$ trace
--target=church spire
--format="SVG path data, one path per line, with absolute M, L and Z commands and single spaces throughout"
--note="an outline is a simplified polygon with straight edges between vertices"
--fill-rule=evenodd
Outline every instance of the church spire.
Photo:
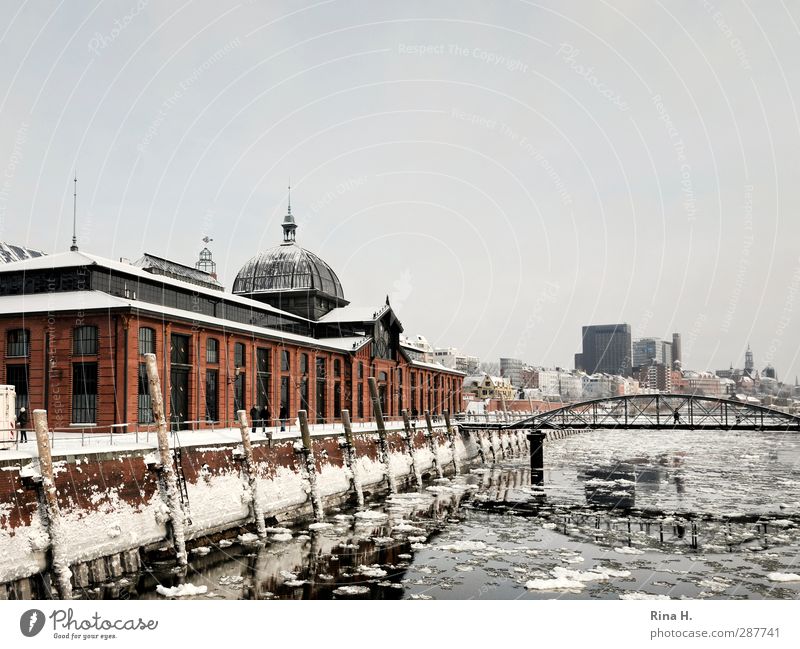
M 283 231 L 283 239 L 284 245 L 289 245 L 295 243 L 295 233 L 297 226 L 291 211 L 291 184 L 289 184 L 288 191 L 288 200 L 287 213 L 284 218 L 282 225 Z

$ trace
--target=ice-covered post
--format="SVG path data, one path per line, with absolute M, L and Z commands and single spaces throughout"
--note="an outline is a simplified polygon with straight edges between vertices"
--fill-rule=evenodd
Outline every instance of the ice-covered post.
M 545 439 L 545 433 L 539 430 L 532 430 L 527 435 L 530 445 L 531 479 L 531 484 L 540 486 L 544 484 L 544 464 L 543 447 Z
M 322 522 L 324 518 L 324 512 L 319 492 L 316 469 L 315 459 L 313 453 L 311 437 L 307 418 L 307 414 L 305 410 L 298 410 L 298 417 L 300 425 L 302 440 L 302 452 L 305 458 L 306 472 L 310 487 L 310 497 L 315 520 L 318 522 Z
M 421 478 L 416 464 L 413 434 L 407 409 L 402 409 L 401 413 L 403 418 L 405 435 L 406 446 L 411 460 L 411 472 L 414 476 L 417 486 L 421 486 Z
M 388 484 L 390 493 L 397 493 L 396 485 L 390 461 L 390 455 L 387 441 L 384 421 L 376 379 L 369 376 L 368 381 L 379 440 L 379 446 L 381 461 L 385 467 L 385 474 Z
M 425 435 L 428 441 L 430 451 L 432 454 L 433 460 L 433 466 L 435 469 L 439 478 L 443 478 L 443 472 L 441 467 L 439 466 L 437 449 L 437 445 L 434 439 L 433 428 L 431 416 L 429 411 L 425 409 L 424 414 L 426 422 L 427 431 Z
M 249 429 L 247 418 L 247 414 L 245 410 L 238 410 L 237 415 L 241 433 L 244 456 L 243 467 L 248 480 L 248 484 L 251 498 L 251 512 L 256 524 L 257 534 L 260 539 L 266 539 L 266 530 L 264 514 L 261 504 L 258 497 L 257 478 Z
M 455 437 L 453 433 L 450 421 L 449 411 L 444 409 L 443 414 L 445 419 L 446 429 L 446 435 L 451 448 L 452 460 L 455 475 L 459 475 L 459 469 L 457 461 L 457 455 Z
M 60 512 L 55 485 L 46 410 L 36 409 L 33 413 L 33 418 L 39 457 L 39 464 L 41 473 L 48 533 L 50 542 L 52 568 L 56 576 L 56 586 L 58 594 L 61 599 L 72 599 L 71 573 L 65 551 L 61 525 Z
M 173 465 L 172 456 L 169 446 L 169 439 L 156 355 L 148 352 L 145 356 L 146 369 L 148 380 L 148 386 L 153 417 L 157 427 L 157 440 L 159 452 L 160 464 L 158 474 L 160 490 L 169 510 L 169 525 L 178 564 L 185 567 L 188 563 L 186 550 L 184 524 L 185 516 L 179 494 L 176 475 Z
M 357 503 L 360 510 L 364 505 L 364 498 L 362 486 L 356 465 L 356 453 L 354 440 L 350 418 L 348 409 L 341 410 L 341 416 L 345 437 L 345 460 L 351 474 L 351 481 L 352 487 L 356 495 Z

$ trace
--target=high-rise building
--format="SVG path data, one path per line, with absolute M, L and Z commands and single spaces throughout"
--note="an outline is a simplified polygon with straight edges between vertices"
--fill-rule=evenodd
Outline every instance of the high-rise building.
M 659 363 L 671 368 L 673 359 L 672 348 L 673 343 L 653 338 L 643 338 L 632 342 L 632 364 L 634 368 L 645 366 L 653 362 Z
M 678 364 L 682 364 L 682 354 L 681 333 L 672 333 L 672 357 L 673 365 Z
M 582 352 L 575 355 L 576 368 L 592 374 L 599 372 L 615 375 L 631 376 L 632 360 L 632 343 L 631 328 L 629 324 L 612 324 L 608 325 L 591 325 L 582 327 Z

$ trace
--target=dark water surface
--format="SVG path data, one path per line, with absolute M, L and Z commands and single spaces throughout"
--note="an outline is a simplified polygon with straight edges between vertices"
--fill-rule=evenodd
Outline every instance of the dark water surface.
M 545 447 L 545 488 L 530 488 L 526 457 L 496 465 L 463 467 L 464 475 L 427 484 L 420 491 L 396 495 L 364 512 L 346 510 L 327 512 L 327 524 L 271 529 L 266 547 L 241 542 L 210 544 L 192 553 L 186 578 L 155 570 L 83 594 L 88 597 L 162 598 L 156 588 L 190 583 L 201 598 L 252 599 L 283 598 L 449 599 L 584 598 L 797 598 L 800 593 L 800 437 L 795 434 L 674 431 L 595 431 L 551 442 Z

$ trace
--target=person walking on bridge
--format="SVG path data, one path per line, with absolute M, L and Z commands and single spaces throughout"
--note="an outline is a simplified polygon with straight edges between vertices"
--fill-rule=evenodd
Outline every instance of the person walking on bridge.
M 19 432 L 19 441 L 22 443 L 27 443 L 27 431 L 28 419 L 27 412 L 25 407 L 21 407 L 16 421 L 16 426 Z

